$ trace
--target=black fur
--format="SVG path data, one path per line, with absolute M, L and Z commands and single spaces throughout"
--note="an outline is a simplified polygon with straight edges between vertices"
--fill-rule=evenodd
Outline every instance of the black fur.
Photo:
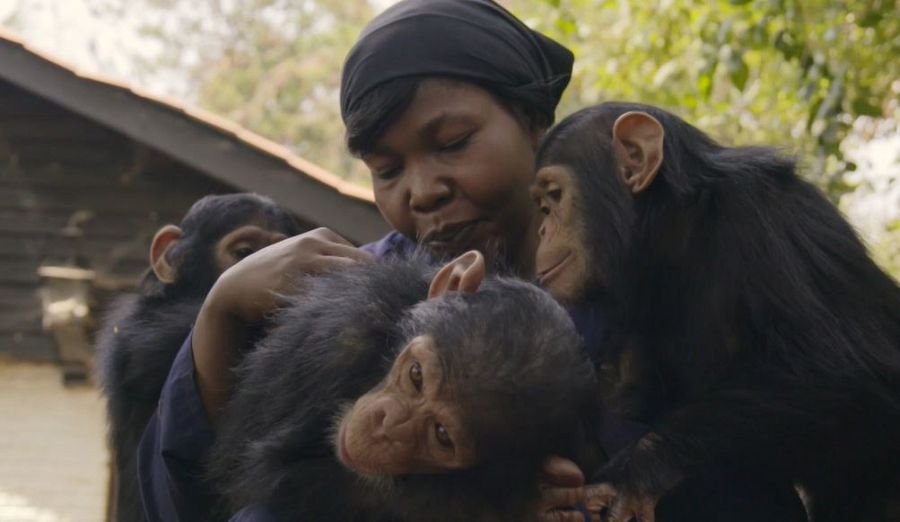
M 138 293 L 122 296 L 112 302 L 97 339 L 98 377 L 107 400 L 110 444 L 115 458 L 117 482 L 116 486 L 115 519 L 119 522 L 137 522 L 145 520 L 138 490 L 135 452 L 145 427 L 156 408 L 161 390 L 177 352 L 189 333 L 205 296 L 220 273 L 214 258 L 215 246 L 222 237 L 244 225 L 255 224 L 290 235 L 299 232 L 292 217 L 266 198 L 250 193 L 203 197 L 191 207 L 180 225 L 184 235 L 169 253 L 169 260 L 177 269 L 176 282 L 164 285 L 150 269 L 145 274 Z
M 275 328 L 239 365 L 237 392 L 223 415 L 212 456 L 212 477 L 232 510 L 251 504 L 269 505 L 281 520 L 332 520 L 355 521 L 406 520 L 525 520 L 528 502 L 536 498 L 536 486 L 543 458 L 552 452 L 567 455 L 586 466 L 592 466 L 594 447 L 588 444 L 591 417 L 597 412 L 596 377 L 568 316 L 547 294 L 527 283 L 490 277 L 474 295 L 456 295 L 425 301 L 432 270 L 418 261 L 391 261 L 303 281 L 303 293 L 275 318 Z M 331 434 L 337 415 L 384 378 L 397 352 L 412 337 L 428 332 L 436 340 L 448 387 L 460 405 L 484 462 L 471 470 L 430 476 L 364 479 L 343 468 L 335 458 Z
M 584 205 L 594 213 L 585 215 L 587 237 L 603 250 L 595 253 L 598 268 L 596 293 L 603 293 L 617 315 L 615 330 L 623 341 L 618 355 L 643 360 L 642 384 L 612 399 L 611 404 L 653 425 L 652 435 L 611 462 L 597 478 L 611 481 L 627 492 L 657 494 L 670 477 L 688 474 L 711 462 L 738 464 L 760 474 L 799 482 L 809 495 L 812 520 L 885 520 L 883 482 L 900 469 L 900 287 L 872 261 L 850 225 L 816 188 L 796 176 L 794 163 L 767 148 L 725 148 L 678 118 L 655 107 L 626 103 L 607 103 L 573 114 L 552 131 L 539 154 L 538 165 L 567 164 L 576 175 Z M 659 119 L 665 131 L 663 167 L 651 187 L 633 200 L 617 180 L 611 145 L 611 127 L 618 116 L 629 111 L 644 111 Z

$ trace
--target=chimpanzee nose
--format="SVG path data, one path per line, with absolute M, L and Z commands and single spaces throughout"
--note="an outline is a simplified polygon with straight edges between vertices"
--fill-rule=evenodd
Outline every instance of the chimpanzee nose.
M 384 396 L 377 399 L 372 405 L 372 430 L 373 434 L 394 439 L 399 433 L 409 430 L 409 422 L 411 415 L 409 408 L 399 400 L 390 396 Z

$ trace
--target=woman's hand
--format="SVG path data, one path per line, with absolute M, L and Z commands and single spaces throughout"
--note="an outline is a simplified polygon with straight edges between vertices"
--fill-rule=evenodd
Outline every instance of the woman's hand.
M 584 501 L 584 476 L 576 464 L 570 460 L 555 456 L 551 456 L 544 463 L 543 472 L 539 486 L 541 495 L 536 508 L 537 520 L 541 522 L 584 522 L 585 518 L 583 514 L 576 510 L 576 505 Z
M 294 293 L 297 277 L 303 274 L 318 274 L 343 268 L 354 263 L 373 260 L 371 255 L 355 247 L 348 241 L 329 229 L 319 228 L 275 243 L 247 257 L 224 272 L 213 287 L 204 305 L 215 309 L 217 313 L 231 315 L 246 324 L 257 322 L 276 308 L 279 302 L 279 296 Z
M 197 318 L 192 338 L 196 383 L 207 414 L 214 421 L 230 395 L 232 380 L 232 368 L 236 362 L 237 355 L 245 342 L 248 325 L 257 322 L 277 307 L 281 295 L 294 293 L 297 277 L 303 274 L 316 274 L 340 269 L 355 263 L 373 260 L 371 255 L 356 248 L 350 242 L 328 229 L 321 228 L 275 243 L 249 256 L 231 267 L 220 276 L 208 295 Z

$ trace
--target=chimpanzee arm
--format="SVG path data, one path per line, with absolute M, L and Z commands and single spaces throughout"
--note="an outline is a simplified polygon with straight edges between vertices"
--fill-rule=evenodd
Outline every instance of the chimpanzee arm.
M 811 440 L 811 434 L 822 433 L 827 424 L 836 422 L 836 415 L 852 406 L 853 396 L 834 376 L 820 376 L 813 370 L 806 375 L 786 371 L 787 363 L 764 364 L 757 358 L 751 358 L 724 377 L 715 387 L 666 415 L 638 442 L 618 455 L 595 477 L 593 482 L 610 482 L 621 494 L 651 497 L 657 499 L 687 476 L 710 463 L 739 459 L 743 462 L 762 464 L 755 455 L 770 463 L 790 456 L 785 449 L 802 447 Z

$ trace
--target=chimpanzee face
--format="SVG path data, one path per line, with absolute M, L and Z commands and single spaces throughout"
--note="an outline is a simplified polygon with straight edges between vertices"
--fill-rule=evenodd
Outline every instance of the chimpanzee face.
M 545 288 L 560 302 L 569 303 L 577 301 L 584 296 L 590 277 L 589 251 L 586 247 L 581 209 L 581 200 L 578 196 L 575 178 L 569 168 L 561 165 L 550 165 L 539 169 L 531 190 L 532 196 L 539 207 L 542 215 L 542 220 L 539 229 L 539 244 L 537 248 L 535 265 L 538 281 Z
M 469 467 L 475 463 L 475 453 L 471 438 L 464 426 L 459 408 L 448 394 L 448 386 L 442 386 L 445 377 L 431 336 L 423 335 L 412 339 L 397 357 L 389 373 L 381 385 L 359 398 L 340 421 L 335 441 L 336 455 L 343 464 L 361 475 L 378 476 L 438 473 Z

